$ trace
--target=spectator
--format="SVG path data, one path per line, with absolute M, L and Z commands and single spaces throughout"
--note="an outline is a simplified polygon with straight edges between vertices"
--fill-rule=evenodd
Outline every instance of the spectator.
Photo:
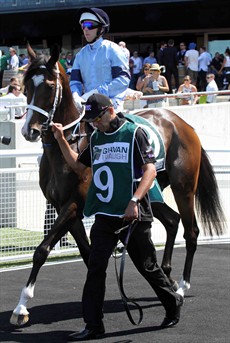
M 228 85 L 228 89 L 230 89 L 230 51 L 229 47 L 225 50 L 225 54 L 223 62 L 220 71 L 219 69 L 219 74 L 220 76 L 223 71 L 224 73 L 224 77 L 226 78 Z
M 207 81 L 206 92 L 214 91 L 218 91 L 218 87 L 215 81 L 215 75 L 212 73 L 207 73 L 206 77 Z M 206 96 L 208 97 L 207 98 L 206 102 L 208 103 L 212 103 L 216 102 L 216 98 L 217 94 L 210 94 Z
M 180 47 L 180 51 L 177 52 L 178 64 L 180 66 L 185 66 L 185 59 L 184 61 L 185 54 L 187 50 L 186 51 L 186 46 L 184 42 L 181 42 L 179 46 Z
M 129 61 L 130 57 L 130 51 L 127 49 L 126 44 L 124 41 L 120 41 L 118 44 L 123 50 L 128 61 Z
M 158 49 L 157 56 L 157 62 L 159 65 L 163 65 L 163 52 L 166 47 L 167 47 L 167 45 L 165 41 L 161 41 L 159 51 Z
M 21 87 L 18 85 L 10 85 L 7 93 L 4 97 L 4 99 L 18 99 L 20 105 L 20 102 L 26 103 L 26 98 L 22 91 Z M 21 119 L 20 118 L 23 116 L 24 112 L 23 108 L 21 107 L 16 107 L 15 110 L 15 118 Z
M 66 66 L 66 72 L 69 76 L 71 73 L 74 61 L 73 56 L 71 52 L 68 52 L 66 55 L 66 59 L 65 57 L 66 63 L 65 62 Z
M 134 63 L 133 70 L 130 83 L 129 88 L 136 90 L 136 84 L 138 79 L 141 74 L 142 66 L 142 59 L 138 56 L 138 52 L 136 51 L 134 51 L 133 54 L 130 59 L 133 60 Z
M 157 63 L 157 60 L 154 56 L 154 51 L 150 50 L 149 55 L 149 56 L 144 58 L 143 63 L 144 64 L 149 63 L 151 65 Z
M 147 63 L 146 62 L 143 66 L 141 75 L 139 77 L 137 81 L 136 88 L 138 91 L 142 91 L 143 85 L 144 85 L 144 81 L 145 77 L 149 75 L 150 74 L 150 70 L 151 64 Z
M 25 54 L 22 62 L 23 62 L 23 65 L 27 65 L 29 62 L 29 57 L 26 55 Z
M 22 65 L 23 67 L 23 61 L 25 57 L 25 55 L 23 52 L 21 55 L 20 53 L 18 57 L 19 61 L 19 69 Z
M 16 70 L 19 68 L 19 59 L 18 57 L 15 49 L 11 47 L 9 50 L 10 56 L 9 65 L 9 69 Z
M 187 69 L 186 72 L 190 77 L 191 79 L 191 83 L 196 86 L 197 85 L 198 69 L 198 62 L 199 52 L 194 48 L 196 48 L 196 44 L 192 42 L 192 43 L 189 44 L 189 50 L 186 51 L 184 58 L 186 69 Z
M 89 96 L 94 93 L 100 93 L 106 95 L 112 99 L 114 106 L 116 110 L 123 109 L 123 103 L 130 80 L 129 66 L 126 58 L 120 47 L 115 43 L 103 38 L 103 35 L 109 33 L 110 20 L 106 12 L 98 8 L 84 8 L 79 11 L 80 17 L 80 21 L 79 21 L 88 44 L 83 47 L 76 55 L 71 73 L 70 84 L 71 90 L 75 99 L 76 104 L 81 107 L 82 97 L 85 102 Z
M 222 73 L 220 76 L 219 72 L 221 68 L 223 62 L 220 57 L 220 53 L 218 52 L 216 52 L 211 62 L 210 66 L 210 70 L 215 76 L 215 80 L 217 84 L 219 90 L 220 88 L 220 91 L 223 87 L 223 82 Z
M 163 49 L 163 54 L 162 58 L 164 67 L 165 65 L 166 71 L 165 76 L 167 80 L 169 88 L 169 93 L 172 93 L 172 75 L 174 78 L 176 91 L 179 87 L 179 78 L 178 69 L 177 50 L 174 46 L 174 41 L 173 39 L 169 39 L 167 47 Z
M 65 53 L 61 53 L 60 56 L 59 61 L 62 66 L 63 67 L 66 72 L 67 70 L 66 54 Z
M 211 55 L 206 51 L 206 47 L 202 47 L 199 49 L 200 53 L 200 54 L 198 58 L 198 74 L 197 87 L 199 91 L 203 91 L 205 90 L 207 85 L 206 76 L 209 69 L 209 66 L 212 60 Z
M 131 79 L 133 74 L 134 63 L 133 59 L 130 58 L 129 61 L 129 65 L 130 75 Z
M 179 105 L 193 105 L 197 103 L 198 101 L 198 96 L 197 94 L 193 95 L 192 93 L 197 92 L 197 89 L 195 85 L 191 84 L 191 79 L 189 75 L 185 75 L 184 79 L 184 83 L 180 85 L 177 93 L 178 95 L 182 93 L 187 95 L 180 98 L 180 96 L 178 96 L 179 100 Z
M 143 64 L 142 73 L 139 77 L 137 81 L 136 88 L 137 90 L 142 92 L 144 83 L 144 79 L 150 75 L 150 70 L 151 64 L 147 63 Z M 147 101 L 145 100 L 139 100 L 140 106 L 141 108 L 146 107 L 147 103 Z
M 0 88 L 2 88 L 2 83 L 4 71 L 7 70 L 7 58 L 3 50 L 1 51 L 0 49 L 1 54 L 0 61 Z
M 146 95 L 160 95 L 164 94 L 169 91 L 169 87 L 167 81 L 167 80 L 164 76 L 160 75 L 162 66 L 161 68 L 158 64 L 153 64 L 150 69 L 150 76 L 145 78 L 144 80 L 144 84 L 142 90 L 143 94 Z M 165 107 L 167 103 L 167 102 L 164 97 L 159 99 L 149 100 L 147 100 L 147 107 L 151 108 L 160 107 Z
M 6 95 L 8 93 L 10 85 L 11 86 L 19 86 L 21 89 L 21 83 L 18 77 L 12 77 L 10 80 L 9 86 L 8 84 L 7 86 L 0 89 L 0 94 L 2 95 Z

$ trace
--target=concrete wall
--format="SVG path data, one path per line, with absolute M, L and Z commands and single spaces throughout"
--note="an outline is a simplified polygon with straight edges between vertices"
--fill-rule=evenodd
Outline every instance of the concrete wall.
M 173 106 L 168 109 L 174 112 L 182 118 L 193 127 L 196 131 L 200 139 L 202 144 L 205 149 L 230 149 L 230 102 L 224 102 L 222 103 L 202 104 L 191 106 Z

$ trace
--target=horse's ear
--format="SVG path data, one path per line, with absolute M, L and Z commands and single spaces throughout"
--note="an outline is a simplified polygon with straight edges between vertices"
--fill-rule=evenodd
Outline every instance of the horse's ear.
M 35 51 L 33 50 L 28 41 L 27 44 L 27 51 L 29 56 L 32 62 L 33 59 L 35 59 L 36 55 Z
M 50 63 L 53 67 L 59 59 L 60 52 L 60 48 L 59 48 L 58 44 L 55 44 L 52 49 L 51 54 L 51 56 L 48 62 L 49 65 Z

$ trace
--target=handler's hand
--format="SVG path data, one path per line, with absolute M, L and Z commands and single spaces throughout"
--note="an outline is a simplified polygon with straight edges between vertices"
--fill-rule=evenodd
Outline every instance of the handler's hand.
M 55 139 L 58 141 L 64 138 L 63 128 L 62 124 L 58 123 L 53 123 L 52 127 L 52 131 L 54 134 Z
M 122 218 L 126 221 L 131 221 L 135 219 L 138 219 L 138 214 L 139 208 L 138 204 L 132 201 L 129 201 L 128 205 L 125 211 L 124 218 Z

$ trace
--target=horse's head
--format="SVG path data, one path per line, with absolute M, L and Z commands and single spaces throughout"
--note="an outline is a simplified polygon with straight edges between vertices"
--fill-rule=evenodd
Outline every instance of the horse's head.
M 27 48 L 30 59 L 30 64 L 24 76 L 24 83 L 27 95 L 28 110 L 25 123 L 22 129 L 22 133 L 26 140 L 33 142 L 38 141 L 43 133 L 48 130 L 49 126 L 52 121 L 60 122 L 64 125 L 69 123 L 78 117 L 79 115 L 74 104 L 67 77 L 65 72 L 59 63 L 59 50 L 58 46 L 55 46 L 50 56 L 42 55 L 37 56 L 29 44 L 28 44 Z

